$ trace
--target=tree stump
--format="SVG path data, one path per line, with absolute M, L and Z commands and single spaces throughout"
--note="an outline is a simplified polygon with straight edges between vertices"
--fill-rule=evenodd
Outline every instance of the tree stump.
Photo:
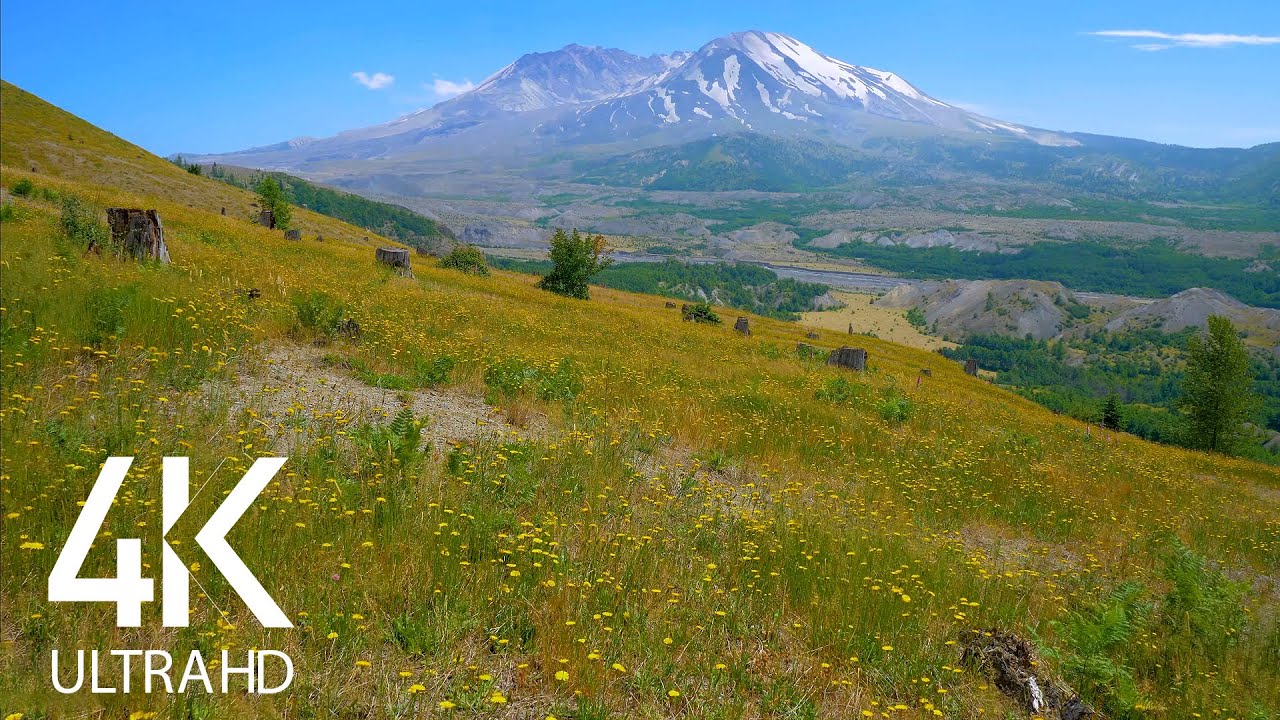
M 1030 643 L 1011 632 L 992 628 L 987 630 L 969 630 L 961 638 L 962 655 L 961 663 L 976 667 L 993 682 L 997 689 L 1020 704 L 1025 712 L 1033 716 L 1063 720 L 1080 720 L 1097 716 L 1096 711 L 1084 702 L 1072 688 L 1058 678 L 1046 675 Z
M 316 242 L 324 242 L 324 238 L 322 234 L 317 234 L 316 238 Z
M 795 348 L 795 352 L 802 358 L 807 360 L 820 359 L 823 353 L 822 349 L 805 342 L 798 342 Z
M 932 373 L 931 369 L 927 368 L 923 368 L 919 370 L 921 375 L 932 377 Z
M 673 309 L 677 307 L 676 303 L 675 303 L 671 301 L 667 301 L 664 306 L 668 309 Z
M 734 329 L 738 332 L 746 336 L 750 336 L 751 332 L 748 319 L 744 317 L 738 317 L 735 323 Z
M 257 288 L 250 288 L 247 292 L 248 299 L 253 300 L 261 298 L 261 290 Z
M 276 229 L 276 222 L 274 212 L 268 209 L 264 209 L 259 212 L 258 223 L 262 226 L 271 229 Z
M 297 229 L 290 229 L 285 231 L 285 239 L 291 241 L 301 241 L 301 231 Z
M 692 321 L 691 307 L 686 303 L 680 304 L 680 310 L 682 317 L 683 321 Z
M 806 338 L 814 340 L 819 339 L 819 334 L 813 331 L 808 331 L 806 334 Z
M 106 212 L 111 234 L 111 241 L 117 255 L 132 257 L 138 259 L 154 259 L 164 263 L 171 262 L 164 238 L 162 225 L 156 210 L 149 210 L 125 208 L 108 208 Z M 91 244 L 89 250 L 98 251 Z
M 853 324 L 849 322 L 847 334 L 852 335 L 854 334 Z
M 834 366 L 848 368 L 857 371 L 861 371 L 865 370 L 867 358 L 867 350 L 860 348 L 852 348 L 845 345 L 840 348 L 831 352 L 828 357 L 827 364 Z
M 386 247 L 378 247 L 375 252 L 376 260 L 380 263 L 392 267 L 406 270 L 410 270 L 410 257 L 409 252 L 406 248 Z
M 226 215 L 226 209 L 225 207 L 221 207 L 220 212 L 221 215 L 224 216 Z
M 972 376 L 978 376 L 978 361 L 972 358 L 965 361 L 964 368 L 965 373 Z
M 338 325 L 337 332 L 342 336 L 351 339 L 355 339 L 360 337 L 362 333 L 362 329 L 358 323 L 352 318 L 344 318 Z

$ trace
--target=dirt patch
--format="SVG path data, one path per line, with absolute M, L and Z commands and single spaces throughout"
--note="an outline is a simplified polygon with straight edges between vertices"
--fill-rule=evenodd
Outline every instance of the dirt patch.
M 810 328 L 831 331 L 846 339 L 848 328 L 851 324 L 855 333 L 870 333 L 882 339 L 926 350 L 935 350 L 942 347 L 953 348 L 957 346 L 953 343 L 922 333 L 908 322 L 902 309 L 884 307 L 873 303 L 877 296 L 867 294 L 836 292 L 832 295 L 845 306 L 838 309 L 802 313 L 800 325 Z
M 1080 559 L 1074 553 L 1059 545 L 1039 543 L 1025 536 L 1017 534 L 1011 530 L 988 524 L 976 523 L 963 527 L 958 534 L 967 553 L 980 553 L 993 572 L 1017 569 L 1026 569 L 1044 573 L 1060 572 L 1081 567 Z
M 363 422 L 385 422 L 407 405 L 420 417 L 427 417 L 422 433 L 425 440 L 440 450 L 450 442 L 467 442 L 504 437 L 544 437 L 547 432 L 546 418 L 540 415 L 528 415 L 524 427 L 518 428 L 508 422 L 500 409 L 486 405 L 480 397 L 457 388 L 398 391 L 369 386 L 340 368 L 325 364 L 325 349 L 305 345 L 269 344 L 258 348 L 258 362 L 243 369 L 238 375 L 234 392 L 232 412 L 252 411 L 258 419 L 272 429 L 272 440 L 280 444 L 306 418 L 328 419 L 340 426 L 350 426 Z

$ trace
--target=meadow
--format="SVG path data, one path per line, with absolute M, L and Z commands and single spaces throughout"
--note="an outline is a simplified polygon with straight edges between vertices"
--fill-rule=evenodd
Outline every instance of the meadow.
M 1036 643 L 1046 675 L 1063 678 L 1109 718 L 1270 718 L 1280 712 L 1280 481 L 1275 468 L 1099 432 L 976 378 L 941 356 L 868 336 L 853 339 L 870 353 L 869 371 L 855 375 L 794 352 L 799 340 L 830 349 L 851 341 L 834 331 L 808 341 L 801 326 L 751 315 L 752 336 L 681 320 L 662 298 L 594 287 L 589 302 L 540 292 L 533 276 L 503 271 L 477 278 L 414 257 L 413 278 L 376 265 L 363 231 L 299 209 L 300 243 L 249 222 L 252 194 L 179 169 L 5 84 L 0 159 L 5 198 L 0 290 L 0 544 L 0 717 L 599 718 L 1025 717 L 1014 702 L 960 657 L 960 641 L 970 630 L 1011 629 Z M 265 631 L 190 542 L 176 546 L 198 584 L 189 628 L 163 629 L 151 605 L 138 629 L 117 629 L 113 606 L 46 601 L 46 577 L 104 459 L 115 454 L 137 457 L 83 575 L 114 575 L 114 538 L 143 537 L 144 569 L 159 568 L 161 457 L 191 455 L 193 510 L 169 537 L 186 539 L 257 457 L 284 454 L 290 460 L 228 537 L 295 626 Z M 75 648 L 283 649 L 298 667 L 292 691 L 278 695 L 57 695 L 48 683 L 49 650 Z M 107 205 L 158 208 L 174 263 L 139 263 L 83 254 L 80 225 L 65 222 L 67 197 L 96 212 Z M 490 406 L 464 433 L 413 411 L 443 393 Z M 297 365 L 288 387 L 263 380 L 267 360 L 306 350 L 322 365 Z M 344 398 L 361 386 L 394 396 L 405 411 L 332 402 L 338 381 Z M 33 190 L 17 198 L 7 190 L 26 179 Z

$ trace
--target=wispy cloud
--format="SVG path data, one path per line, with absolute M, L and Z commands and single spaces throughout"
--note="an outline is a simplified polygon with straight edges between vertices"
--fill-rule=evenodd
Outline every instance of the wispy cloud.
M 1252 46 L 1280 44 L 1280 36 L 1224 34 L 1225 33 L 1184 33 L 1178 34 L 1152 30 L 1103 30 L 1086 33 L 1094 36 L 1127 40 L 1151 41 L 1131 44 L 1134 49 L 1151 52 L 1165 50 L 1176 47 L 1195 48 L 1221 48 L 1244 45 Z
M 431 85 L 427 86 L 435 95 L 437 99 L 441 100 L 450 98 L 464 93 L 473 89 L 477 86 L 468 79 L 458 82 L 451 81 L 446 79 L 436 78 Z
M 362 85 L 371 90 L 378 90 L 390 86 L 394 81 L 394 76 L 380 72 L 376 72 L 370 75 L 363 71 L 352 72 L 352 77 Z

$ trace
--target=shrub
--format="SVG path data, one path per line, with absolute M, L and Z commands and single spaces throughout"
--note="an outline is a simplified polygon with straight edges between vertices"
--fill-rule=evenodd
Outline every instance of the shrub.
M 700 323 L 719 324 L 723 321 L 713 310 L 710 304 L 706 302 L 701 302 L 686 306 L 684 314 L 685 319 Z
M 861 396 L 864 390 L 863 386 L 850 382 L 846 377 L 829 378 L 816 392 L 815 397 L 820 400 L 836 403 L 845 403 Z
M 927 324 L 926 317 L 919 307 L 912 307 L 906 312 L 905 317 L 909 324 L 919 330 L 923 331 Z
M 483 375 L 484 381 L 491 393 L 507 397 L 512 397 L 521 393 L 530 384 L 536 381 L 538 374 L 537 370 L 520 359 L 514 358 L 507 358 L 487 367 Z
M 434 387 L 448 383 L 456 362 L 450 356 L 438 356 L 429 360 L 425 358 L 416 358 L 414 365 L 414 378 L 419 387 Z
M 113 336 L 121 335 L 125 328 L 125 310 L 132 303 L 138 286 L 125 286 L 116 288 L 96 288 L 87 294 L 85 300 L 86 325 L 78 337 L 84 345 L 98 347 Z
M 914 404 L 910 399 L 897 390 L 891 388 L 886 390 L 876 405 L 877 412 L 885 422 L 896 425 L 904 422 L 910 418 L 914 412 Z
M 1241 603 L 1244 593 L 1244 586 L 1228 580 L 1220 570 L 1208 566 L 1205 559 L 1180 543 L 1175 542 L 1171 553 L 1166 560 L 1163 574 L 1170 587 L 1163 599 L 1160 616 L 1165 628 L 1200 653 L 1216 657 L 1226 648 L 1236 642 L 1244 615 Z
M 326 293 L 317 290 L 309 293 L 295 293 L 291 299 L 294 309 L 298 328 L 316 333 L 326 337 L 334 337 L 337 333 L 346 311 L 344 306 Z
M 551 365 L 550 372 L 539 372 L 537 391 L 538 396 L 544 400 L 572 400 L 585 389 L 581 374 L 568 358 Z
M 68 195 L 62 199 L 61 214 L 61 225 L 65 238 L 74 245 L 83 248 L 106 246 L 109 236 L 109 232 L 105 223 L 100 219 L 98 211 L 74 196 Z
M 8 222 L 16 218 L 16 213 L 13 204 L 7 202 L 0 206 L 0 222 Z
M 465 273 L 480 276 L 488 276 L 490 273 L 487 261 L 483 253 L 473 245 L 462 244 L 454 247 L 439 263 L 439 267 L 457 270 Z
M 12 194 L 19 197 L 28 197 L 32 195 L 35 189 L 34 183 L 29 178 L 21 178 L 14 183 L 10 189 Z
M 484 373 L 484 380 L 491 393 L 509 398 L 526 393 L 533 393 L 543 400 L 573 400 L 584 388 L 581 374 L 569 359 L 553 363 L 548 370 L 541 370 L 518 358 L 508 358 L 489 366 Z
M 424 423 L 415 417 L 412 408 L 406 406 L 401 409 L 389 424 L 383 425 L 363 425 L 355 429 L 351 434 L 353 441 L 373 459 L 385 465 L 398 465 L 402 468 L 408 468 L 420 458 L 421 432 Z
M 1142 698 L 1132 670 L 1124 661 L 1124 654 L 1129 650 L 1134 637 L 1145 630 L 1152 612 L 1152 604 L 1145 599 L 1144 589 L 1140 583 L 1130 582 L 1121 585 L 1100 602 L 1068 614 L 1064 620 L 1050 623 L 1058 635 L 1062 649 L 1047 648 L 1045 654 L 1059 661 L 1068 681 L 1086 697 L 1097 701 L 1109 715 L 1119 718 L 1132 717 Z

